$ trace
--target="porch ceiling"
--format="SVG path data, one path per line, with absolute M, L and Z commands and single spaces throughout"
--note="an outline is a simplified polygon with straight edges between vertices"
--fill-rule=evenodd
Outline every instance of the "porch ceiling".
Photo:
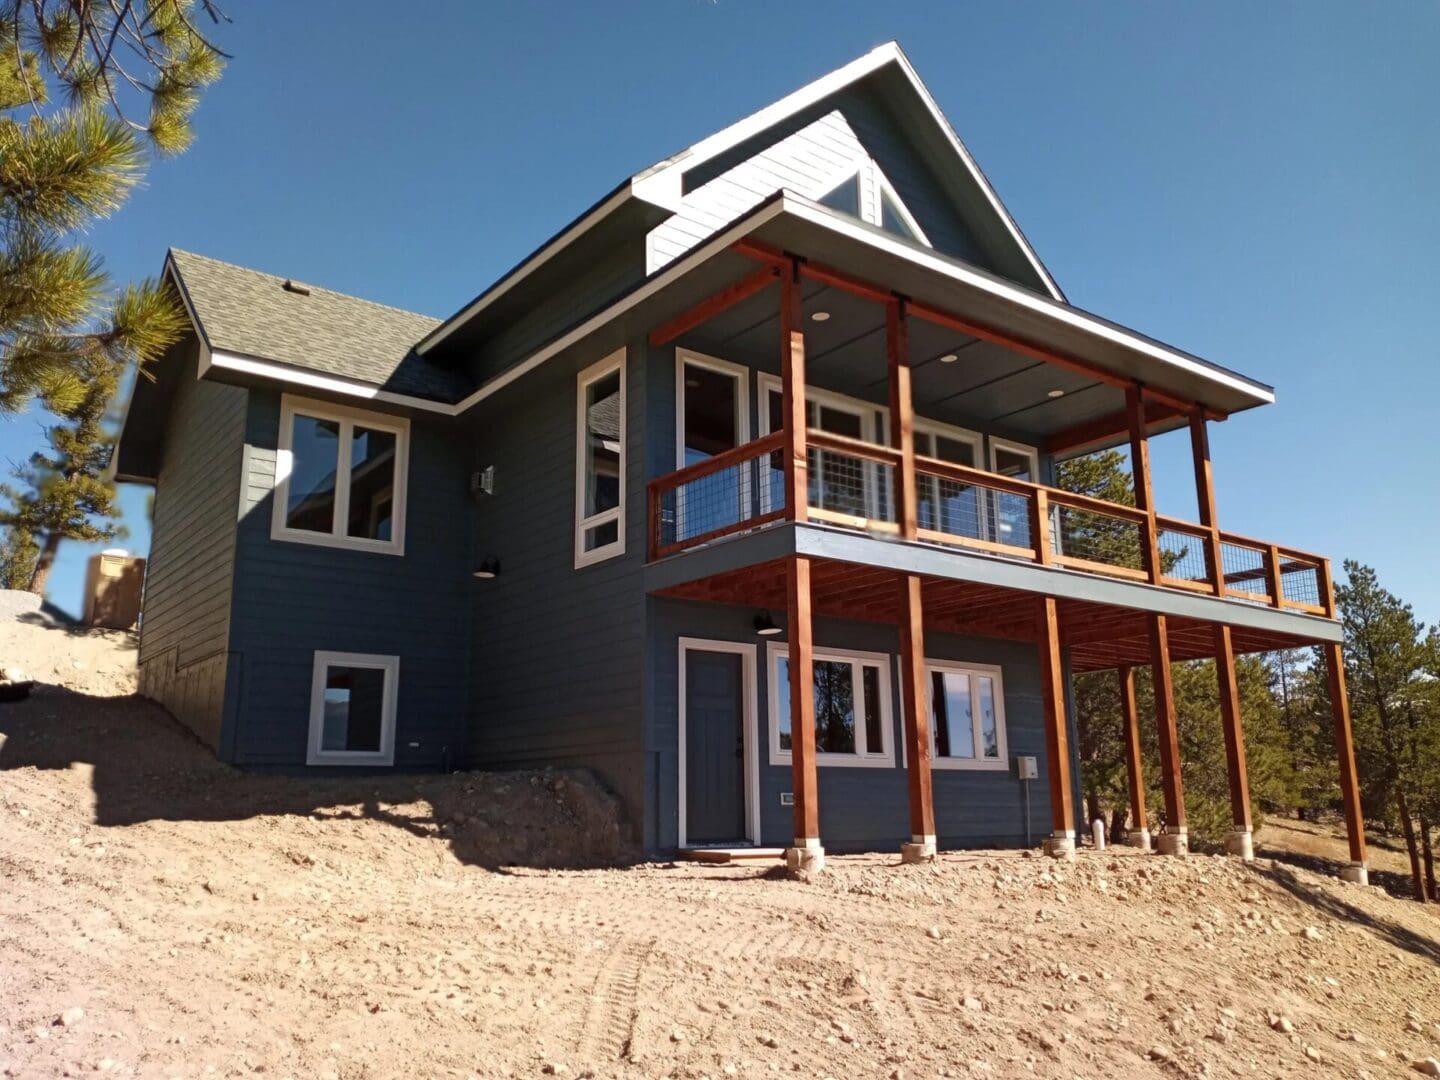
M 1035 641 L 1037 594 L 978 583 L 923 577 L 922 596 L 926 631 Z M 1070 649 L 1074 671 L 1082 672 L 1149 664 L 1148 612 L 1087 601 L 1057 598 L 1062 645 Z M 812 613 L 819 618 L 851 619 L 899 625 L 899 574 L 892 570 L 821 559 L 812 561 Z M 787 559 L 778 559 L 658 591 L 658 595 L 679 599 L 744 605 L 783 613 L 786 605 Z M 1167 620 L 1172 658 L 1177 661 L 1214 658 L 1214 622 L 1171 616 Z M 1231 632 L 1236 653 L 1253 653 L 1312 645 L 1315 641 L 1293 634 L 1235 626 Z
M 1035 444 L 1044 444 L 1050 436 L 1119 414 L 1126 407 L 1123 390 L 1088 377 L 916 317 L 908 323 L 915 409 L 920 416 L 957 425 L 1007 433 Z M 808 279 L 803 284 L 808 384 L 883 405 L 887 401 L 886 312 L 881 304 Z M 772 287 L 734 305 L 683 336 L 682 345 L 716 356 L 778 372 L 779 317 L 777 292 Z M 1182 419 L 1153 425 L 1156 432 L 1182 425 Z

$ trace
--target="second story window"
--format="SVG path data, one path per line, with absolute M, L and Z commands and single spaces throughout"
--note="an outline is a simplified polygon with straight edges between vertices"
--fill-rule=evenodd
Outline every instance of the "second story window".
M 579 373 L 577 388 L 577 467 L 575 564 L 577 568 L 622 554 L 625 548 L 624 521 L 625 469 L 625 354 L 623 349 Z
M 282 398 L 271 534 L 274 539 L 403 555 L 409 423 L 403 418 L 287 395 Z

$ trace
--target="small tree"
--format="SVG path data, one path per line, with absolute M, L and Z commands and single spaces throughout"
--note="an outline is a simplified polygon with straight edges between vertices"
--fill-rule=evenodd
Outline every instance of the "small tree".
M 32 579 L 39 552 L 39 548 L 30 534 L 19 528 L 10 527 L 3 530 L 3 537 L 0 541 L 0 589 L 27 590 Z

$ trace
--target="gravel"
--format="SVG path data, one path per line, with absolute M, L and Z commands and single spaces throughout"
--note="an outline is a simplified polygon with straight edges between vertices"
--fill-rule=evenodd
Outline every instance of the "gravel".
M 0 618 L 15 618 L 21 615 L 38 612 L 42 604 L 42 597 L 23 590 L 0 590 Z

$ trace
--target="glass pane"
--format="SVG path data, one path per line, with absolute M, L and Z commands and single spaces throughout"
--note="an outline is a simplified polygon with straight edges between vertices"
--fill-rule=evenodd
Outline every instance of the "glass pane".
M 856 217 L 860 217 L 860 204 L 859 177 L 858 173 L 849 177 L 817 201 L 824 206 Z
M 340 423 L 297 414 L 293 419 L 291 438 L 292 467 L 288 483 L 286 524 L 288 528 L 325 533 L 333 533 Z
M 970 467 L 976 467 L 975 445 L 968 441 L 937 435 L 935 439 L 934 456 L 942 460 Z
M 620 437 L 621 419 L 621 395 L 620 372 L 616 371 L 591 383 L 586 388 L 586 468 L 584 517 L 589 517 L 619 506 L 621 455 Z
M 921 475 L 917 486 L 918 502 L 917 508 L 920 527 L 971 538 L 982 538 L 981 524 L 980 493 L 972 485 Z M 917 433 L 917 448 L 921 443 L 922 434 L 929 454 L 942 460 L 975 468 L 977 458 L 974 444 L 968 441 L 927 433 Z
M 1019 453 L 999 447 L 995 447 L 995 472 L 1001 475 L 1029 482 L 1034 482 L 1036 478 L 1033 474 L 1032 459 L 1030 455 L 1025 453 Z
M 1029 499 L 1024 496 L 1010 493 L 992 492 L 994 539 L 1000 542 L 1025 547 L 1030 546 Z M 1036 482 L 1032 458 L 1029 454 L 994 447 L 994 471 L 1001 475 L 1029 482 Z
M 395 434 L 364 428 L 357 425 L 352 434 L 347 534 L 352 537 L 389 541 L 392 537 L 392 519 L 397 440 Z
M 918 241 L 919 237 L 909 225 L 900 211 L 897 204 L 888 191 L 882 188 L 881 197 L 881 227 L 907 240 Z
M 783 655 L 777 657 L 775 686 L 772 691 L 776 694 L 779 747 L 781 751 L 789 751 L 791 746 L 790 691 L 788 657 Z
M 874 481 L 872 468 L 862 459 L 837 452 L 812 450 L 808 456 L 810 479 L 810 495 L 812 504 L 829 510 L 868 518 L 869 501 L 867 496 Z M 864 421 L 859 415 L 846 410 L 820 405 L 816 410 L 816 426 L 822 431 L 857 439 L 864 436 Z
M 785 504 L 784 487 L 784 451 L 777 450 L 771 453 L 768 457 L 762 512 L 783 508 Z M 784 428 L 783 405 L 783 395 L 780 389 L 769 389 L 766 394 L 766 415 L 768 419 L 767 433 L 780 432 Z
M 321 749 L 327 751 L 379 753 L 382 749 L 382 724 L 384 707 L 385 671 L 380 669 L 335 666 L 327 668 L 323 710 Z
M 684 465 L 690 465 L 739 445 L 738 401 L 740 384 L 734 375 L 687 363 L 684 367 L 684 410 L 683 425 Z
M 818 660 L 813 663 L 814 670 L 817 753 L 855 753 L 855 689 L 852 665 L 848 662 Z
M 884 745 L 881 711 L 880 669 L 872 665 L 865 665 L 862 669 L 864 692 L 865 730 L 866 734 L 866 752 L 872 754 L 883 753 Z
M 999 755 L 998 736 L 998 727 L 995 708 L 993 678 L 981 675 L 976 678 L 981 728 L 981 741 L 983 758 L 998 759 Z
M 932 721 L 935 733 L 937 757 L 975 758 L 974 736 L 972 720 L 970 680 L 968 675 L 961 673 L 932 671 Z
M 586 530 L 584 547 L 587 552 L 617 542 L 619 534 L 619 521 L 616 519 Z

